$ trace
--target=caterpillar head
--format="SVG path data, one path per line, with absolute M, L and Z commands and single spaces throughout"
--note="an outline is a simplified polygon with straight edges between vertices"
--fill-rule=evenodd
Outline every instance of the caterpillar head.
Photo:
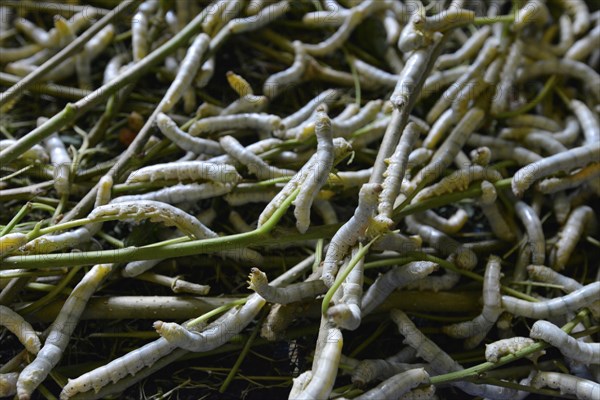
M 248 288 L 255 291 L 259 288 L 263 286 L 268 284 L 268 280 L 266 274 L 258 269 L 259 268 L 252 268 L 250 273 L 249 276 L 248 284 L 249 284 Z

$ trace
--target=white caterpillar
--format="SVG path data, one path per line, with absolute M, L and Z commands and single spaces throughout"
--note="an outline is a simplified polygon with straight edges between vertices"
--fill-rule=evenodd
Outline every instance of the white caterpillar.
M 188 161 L 184 162 L 174 162 L 163 164 L 157 164 L 150 166 L 131 172 L 125 183 L 149 182 L 164 180 L 171 180 L 175 179 L 180 181 L 189 180 L 195 181 L 200 179 L 226 183 L 236 183 L 240 181 L 241 177 L 233 166 L 225 164 L 218 164 L 210 162 L 196 161 Z
M 436 62 L 436 68 L 441 71 L 446 71 L 450 68 L 458 65 L 472 57 L 480 50 L 490 35 L 491 29 L 489 26 L 484 26 L 471 35 L 471 37 L 457 50 L 454 53 L 441 55 Z
M 540 320 L 533 325 L 530 332 L 530 337 L 536 339 L 540 339 L 558 348 L 563 355 L 574 360 L 582 363 L 586 365 L 595 364 L 600 364 L 600 343 L 587 343 L 576 339 L 572 337 L 555 325 L 547 321 Z
M 539 388 L 546 386 L 555 389 L 559 389 L 562 394 L 569 394 L 575 396 L 580 400 L 597 400 L 600 396 L 600 384 L 589 380 L 562 373 L 550 372 L 538 372 L 531 382 L 532 386 Z
M 280 288 L 274 287 L 268 284 L 268 280 L 266 274 L 257 268 L 252 268 L 249 277 L 249 289 L 254 291 L 268 302 L 280 304 L 288 304 L 308 299 L 313 299 L 326 292 L 327 288 L 321 280 L 308 280 L 304 282 L 289 285 L 286 287 Z
M 384 381 L 374 388 L 355 398 L 361 400 L 374 400 L 381 399 L 396 398 L 408 392 L 412 389 L 421 384 L 425 384 L 429 383 L 429 375 L 424 368 L 415 368 L 398 374 Z
M 583 102 L 573 98 L 570 102 L 570 107 L 579 121 L 585 138 L 584 143 L 587 144 L 592 144 L 600 142 L 600 124 L 597 118 L 597 113 L 595 113 Z
M 384 173 L 384 180 L 382 184 L 382 190 L 379 201 L 378 210 L 377 221 L 390 227 L 394 224 L 391 219 L 394 203 L 400 192 L 400 186 L 405 174 L 409 156 L 418 138 L 420 131 L 415 123 L 411 122 L 407 125 L 392 156 L 387 161 L 389 166 Z
M 451 337 L 462 338 L 485 335 L 494 325 L 502 312 L 500 293 L 500 274 L 501 276 L 500 258 L 494 255 L 490 255 L 486 268 L 484 276 L 483 289 L 483 306 L 482 313 L 472 320 L 443 327 L 443 331 Z
M 522 223 L 527 233 L 529 244 L 532 250 L 532 255 L 531 255 L 533 263 L 538 264 L 543 264 L 545 260 L 545 239 L 541 221 L 533 208 L 521 201 L 518 201 L 515 205 L 515 211 Z
M 304 74 L 308 64 L 308 58 L 303 44 L 299 41 L 294 41 L 293 46 L 295 53 L 295 58 L 293 64 L 288 69 L 269 76 L 265 81 L 263 85 L 263 93 L 270 98 L 274 98 L 279 94 L 289 88 L 298 83 Z
M 593 209 L 588 206 L 579 206 L 571 212 L 567 221 L 564 225 L 559 234 L 559 238 L 555 245 L 554 252 L 553 251 L 551 263 L 553 268 L 557 270 L 561 270 L 565 268 L 566 263 L 567 263 L 579 240 L 585 231 L 595 227 L 597 223 Z
M 537 183 L 536 189 L 545 194 L 550 194 L 573 188 L 579 187 L 587 182 L 600 178 L 600 163 L 593 163 L 581 169 L 575 173 L 562 178 L 547 178 Z
M 0 325 L 4 326 L 11 332 L 16 335 L 18 340 L 22 343 L 27 351 L 35 356 L 39 352 L 41 345 L 40 341 L 33 327 L 18 314 L 6 306 L 0 305 Z
M 103 280 L 112 270 L 112 264 L 100 264 L 93 267 L 82 279 L 69 296 L 51 327 L 50 331 L 42 348 L 38 353 L 35 359 L 20 373 L 17 383 L 17 392 L 20 400 L 29 399 L 32 393 L 60 360 L 87 302 Z
M 18 372 L 13 372 L 11 373 L 0 373 L 0 397 L 7 397 L 12 396 L 17 393 L 16 387 L 19 374 Z
M 328 248 L 323 265 L 322 279 L 328 287 L 332 286 L 337 272 L 338 262 L 340 262 L 348 251 L 359 239 L 366 232 L 373 214 L 376 209 L 379 195 L 382 189 L 380 184 L 364 184 L 359 193 L 359 204 L 350 220 L 343 225 L 336 233 L 333 237 Z
M 556 172 L 561 171 L 567 172 L 573 169 L 585 166 L 594 162 L 600 162 L 600 142 L 589 144 L 573 148 L 565 152 L 544 158 L 528 165 L 520 169 L 514 174 L 512 182 L 512 190 L 515 195 L 519 197 L 537 180 L 548 176 Z
M 10 254 L 20 247 L 24 245 L 28 240 L 28 236 L 23 233 L 14 232 L 16 233 L 10 233 L 0 237 L 0 259 Z
M 577 311 L 580 308 L 587 307 L 597 301 L 600 295 L 600 282 L 593 282 L 567 295 L 549 300 L 533 303 L 510 296 L 502 296 L 502 305 L 503 309 L 515 315 L 529 318 L 540 319 L 563 315 L 568 313 Z
M 232 188 L 232 184 L 225 184 L 218 182 L 207 182 L 199 184 L 195 183 L 183 184 L 179 184 L 169 187 L 164 188 L 159 190 L 137 195 L 132 195 L 120 196 L 112 200 L 112 203 L 146 201 L 152 201 L 173 204 L 188 202 L 195 202 L 199 200 L 216 197 L 230 192 Z
M 365 126 L 376 118 L 384 103 L 380 100 L 372 100 L 362 107 L 359 112 L 355 115 L 343 120 L 336 118 L 332 123 L 332 128 L 333 136 L 338 137 L 347 137 L 357 130 Z
M 175 78 L 169 87 L 160 104 L 160 111 L 166 113 L 172 110 L 184 93 L 190 86 L 201 64 L 201 60 L 208 49 L 210 41 L 210 37 L 205 34 L 198 34 L 188 49 Z
M 161 132 L 176 145 L 184 150 L 193 152 L 197 154 L 201 154 L 218 155 L 224 153 L 219 143 L 211 140 L 193 137 L 180 129 L 174 121 L 165 114 L 159 113 L 156 118 L 157 124 Z
M 54 187 L 59 195 L 66 195 L 70 192 L 71 160 L 66 148 L 57 134 L 53 134 L 44 141 L 45 146 L 50 156 L 50 160 L 54 167 Z M 47 120 L 41 117 L 38 121 L 38 126 Z
M 281 119 L 275 115 L 259 113 L 244 113 L 246 114 L 223 115 L 204 118 L 199 120 L 191 125 L 189 129 L 189 135 L 196 136 L 206 133 L 218 132 L 226 130 L 241 129 L 251 129 L 269 133 L 282 128 Z
M 361 299 L 363 293 L 364 267 L 364 257 L 362 257 L 350 272 L 341 286 L 341 290 L 335 293 L 334 299 L 335 305 L 327 309 L 327 318 L 341 329 L 354 330 L 358 328 L 362 320 Z M 350 260 L 357 256 L 360 247 L 354 247 L 351 253 Z M 338 300 L 335 296 L 339 296 Z
M 399 332 L 405 337 L 404 343 L 417 350 L 418 355 L 426 361 L 430 363 L 432 371 L 436 374 L 445 374 L 451 372 L 459 371 L 464 368 L 455 361 L 444 351 L 422 333 L 402 311 L 398 310 L 392 310 L 391 313 L 392 320 L 397 324 Z M 483 384 L 481 385 L 460 381 L 451 383 L 472 396 L 477 396 L 508 400 L 514 398 L 518 392 L 513 389 Z
M 262 180 L 271 179 L 276 177 L 293 175 L 295 172 L 290 170 L 282 169 L 270 166 L 259 157 L 241 145 L 234 137 L 228 135 L 220 138 L 221 147 L 231 156 L 239 161 L 247 167 L 249 172 L 255 175 Z
M 331 121 L 323 109 L 318 110 L 318 115 L 315 130 L 317 138 L 317 149 L 312 166 L 303 181 L 299 192 L 293 203 L 295 207 L 294 214 L 296 218 L 296 226 L 299 232 L 304 233 L 308 228 L 310 224 L 310 208 L 321 187 L 326 183 L 331 169 L 334 163 L 334 150 L 332 128 Z
M 490 344 L 486 344 L 485 357 L 488 362 L 496 363 L 501 357 L 521 351 L 523 349 L 535 344 L 535 341 L 529 338 L 523 337 L 513 337 L 493 342 Z M 542 354 L 538 352 L 539 353 L 530 355 L 529 358 L 537 359 Z
M 432 262 L 424 261 L 415 261 L 402 266 L 396 267 L 384 274 L 379 276 L 364 295 L 362 299 L 361 307 L 363 315 L 369 314 L 379 305 L 395 290 L 403 287 L 411 283 L 419 280 L 427 276 L 437 269 L 437 264 Z

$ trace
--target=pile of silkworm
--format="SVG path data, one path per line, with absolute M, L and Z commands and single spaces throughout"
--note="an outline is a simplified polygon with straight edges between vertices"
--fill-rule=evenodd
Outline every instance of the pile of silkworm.
M 144 396 L 319 399 L 554 398 L 600 399 L 600 240 L 597 217 L 600 191 L 600 6 L 588 0 L 174 0 L 111 0 L 99 2 L 0 2 L 0 342 L 0 397 L 80 399 Z

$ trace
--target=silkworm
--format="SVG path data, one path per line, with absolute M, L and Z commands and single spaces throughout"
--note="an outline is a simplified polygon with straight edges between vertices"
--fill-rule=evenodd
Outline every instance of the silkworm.
M 60 400 L 67 400 L 79 393 L 83 393 L 93 389 L 96 393 L 111 381 L 115 383 L 122 379 L 129 374 L 134 375 L 143 368 L 152 365 L 161 358 L 171 353 L 176 347 L 162 338 L 149 343 L 122 356 L 98 368 L 83 374 L 74 379 L 69 379 L 67 384 L 63 388 L 60 394 Z
M 140 201 L 122 202 L 114 203 L 95 208 L 88 216 L 91 221 L 106 220 L 125 220 L 132 219 L 136 221 L 147 219 L 153 222 L 159 222 L 167 226 L 175 226 L 184 233 L 199 239 L 214 236 L 213 232 L 202 224 L 194 217 L 186 213 L 180 209 L 162 202 L 147 200 Z
M 586 36 L 577 41 L 568 49 L 564 55 L 564 58 L 580 61 L 584 59 L 592 53 L 600 44 L 600 24 L 591 30 Z
M 258 227 L 262 226 L 294 190 L 305 182 L 306 177 L 310 174 L 313 168 L 317 167 L 316 162 L 318 155 L 316 152 L 305 164 L 275 196 L 271 198 L 268 204 L 260 215 L 258 221 Z M 333 138 L 333 145 L 334 159 L 339 159 L 344 157 L 350 152 L 352 148 L 346 140 L 342 138 Z
M 364 184 L 359 193 L 359 203 L 354 214 L 335 234 L 331 240 L 323 264 L 323 270 L 321 278 L 329 288 L 332 286 L 337 272 L 337 263 L 341 261 L 351 246 L 352 246 L 358 241 L 360 236 L 364 235 L 373 213 L 377 207 L 378 197 L 382 190 L 381 184 Z
M 553 74 L 566 75 L 580 80 L 585 83 L 585 86 L 590 88 L 590 91 L 596 100 L 600 100 L 600 94 L 596 93 L 600 85 L 600 75 L 586 64 L 578 61 L 563 58 L 561 59 L 540 60 L 532 64 L 525 69 L 521 69 L 518 74 L 516 82 L 524 82 L 529 81 L 541 75 Z
M 533 303 L 506 295 L 502 297 L 502 307 L 507 311 L 515 315 L 529 318 L 540 319 L 563 315 L 569 312 L 574 312 L 580 308 L 588 306 L 596 301 L 600 295 L 600 282 L 594 282 L 564 296 L 555 298 L 550 300 Z
M 361 3 L 357 6 L 349 10 L 347 16 L 345 16 L 344 21 L 335 33 L 323 42 L 316 44 L 304 44 L 307 53 L 316 56 L 323 56 L 333 52 L 343 45 L 343 43 L 347 40 L 354 29 L 357 26 L 365 19 L 375 12 L 389 7 L 390 5 L 388 1 L 367 0 L 367 1 Z
M 520 165 L 525 165 L 533 163 L 542 159 L 541 156 L 529 150 L 519 146 L 515 146 L 514 142 L 509 141 L 493 137 L 486 136 L 475 133 L 472 133 L 467 140 L 467 145 L 475 147 L 486 146 L 492 150 L 492 159 L 511 159 L 516 161 Z
M 373 170 L 371 166 L 371 168 L 364 169 L 356 171 L 337 171 L 334 175 L 333 173 L 329 175 L 328 184 L 331 185 L 341 185 L 345 188 L 355 187 L 359 187 L 368 182 Z
M 462 370 L 464 368 L 455 361 L 444 351 L 422 333 L 402 311 L 395 309 L 391 311 L 391 318 L 396 324 L 400 333 L 405 337 L 404 343 L 417 350 L 417 354 L 431 365 L 432 373 L 441 374 Z M 516 390 L 489 385 L 479 385 L 468 382 L 454 382 L 453 385 L 471 395 L 500 399 L 509 399 L 514 398 L 517 393 Z
M 551 47 L 551 49 L 555 54 L 560 55 L 564 55 L 573 45 L 575 40 L 573 30 L 573 26 L 570 19 L 567 15 L 561 15 L 558 21 L 560 29 L 560 36 L 559 43 Z
M 67 195 L 70 191 L 71 159 L 63 143 L 56 133 L 45 139 L 44 144 L 50 156 L 50 160 L 54 166 L 54 187 L 59 195 Z M 45 119 L 38 121 L 38 126 L 45 121 Z
M 431 32 L 423 30 L 423 26 L 425 19 L 425 10 L 421 3 L 417 3 L 417 8 L 411 16 L 408 22 L 402 30 L 398 39 L 397 46 L 400 51 L 404 53 L 409 53 L 423 48 L 431 43 Z
M 538 182 L 536 185 L 536 189 L 542 193 L 546 194 L 550 194 L 578 187 L 590 181 L 600 177 L 600 163 L 593 163 L 581 169 L 577 172 L 568 176 L 559 178 L 548 178 Z
M 13 232 L 0 237 L 0 259 L 10 254 L 25 244 L 28 240 L 28 236 L 25 234 L 17 232 Z
M 498 51 L 499 43 L 495 40 L 488 40 L 478 56 L 465 73 L 451 86 L 443 93 L 427 114 L 426 121 L 431 124 L 449 107 L 460 90 L 471 80 L 492 62 Z
M 85 45 L 83 51 L 78 54 L 75 58 L 76 68 L 80 88 L 89 90 L 92 88 L 91 73 L 91 63 L 112 41 L 114 34 L 114 26 L 109 24 L 92 37 Z
M 23 344 L 26 350 L 35 356 L 39 351 L 41 347 L 40 341 L 33 327 L 18 314 L 6 306 L 0 305 L 0 325 L 4 326 L 11 332 L 16 335 L 19 342 Z
M 127 54 L 122 53 L 118 54 L 111 58 L 107 64 L 103 74 L 103 85 L 108 83 L 117 77 L 124 62 L 126 62 L 128 58 Z
M 560 131 L 553 133 L 553 137 L 560 142 L 565 145 L 569 145 L 576 141 L 579 137 L 580 131 L 580 127 L 576 118 L 572 116 L 567 116 L 565 123 L 565 128 Z
M 35 359 L 20 373 L 17 383 L 17 393 L 20 400 L 29 399 L 31 394 L 46 377 L 54 366 L 59 362 L 87 302 L 103 280 L 112 270 L 112 264 L 100 264 L 93 267 L 82 279 L 73 290 L 65 302 L 56 319 L 50 327 L 50 331 L 42 348 L 38 353 Z
M 161 101 L 160 111 L 166 113 L 172 110 L 184 93 L 190 86 L 201 64 L 201 60 L 208 49 L 210 41 L 210 37 L 205 34 L 198 34 L 188 49 L 186 54 L 179 67 L 176 77 L 170 85 L 166 93 Z
M 425 68 L 430 56 L 431 48 L 425 48 L 414 51 L 408 59 L 401 73 L 393 92 L 390 97 L 390 100 L 393 106 L 397 109 L 404 107 L 407 103 L 417 84 L 421 79 L 426 69 Z
M 355 57 L 352 62 L 353 62 L 354 66 L 361 77 L 368 81 L 372 86 L 377 87 L 391 88 L 395 87 L 396 83 L 398 82 L 399 76 L 380 69 L 365 62 Z
M 220 138 L 221 147 L 231 156 L 239 161 L 247 167 L 249 172 L 255 175 L 260 179 L 270 179 L 276 177 L 293 175 L 295 172 L 290 170 L 282 169 L 270 166 L 259 157 L 252 152 L 242 146 L 236 139 L 231 136 L 225 136 Z
M 468 221 L 468 215 L 464 209 L 457 209 L 457 211 L 448 218 L 442 217 L 433 211 L 432 210 L 428 210 L 418 215 L 419 220 L 446 234 L 453 234 L 460 231 Z
M 433 400 L 438 398 L 435 395 L 436 390 L 434 385 L 430 385 L 424 388 L 417 388 L 410 391 L 404 394 L 400 398 L 400 400 Z
M 252 268 L 249 278 L 249 289 L 254 291 L 268 302 L 280 304 L 288 304 L 308 299 L 313 299 L 326 292 L 327 288 L 321 280 L 312 280 L 290 285 L 283 288 L 279 288 L 273 287 L 268 284 L 268 280 L 266 274 L 257 268 Z
M 600 162 L 600 142 L 598 142 L 578 147 L 572 148 L 565 152 L 550 156 L 530 164 L 520 169 L 514 174 L 511 186 L 513 192 L 517 197 L 521 197 L 525 191 L 537 180 L 548 176 L 559 171 L 564 171 L 568 172 L 573 169 L 585 166 L 593 162 Z
M 559 389 L 562 395 L 568 394 L 576 396 L 577 399 L 584 400 L 592 400 L 600 398 L 600 384 L 594 382 L 589 380 L 562 373 L 550 372 L 538 372 L 531 382 L 531 385 L 536 388 L 540 388 L 546 386 L 555 389 Z
M 430 186 L 422 190 L 413 198 L 412 203 L 417 203 L 429 198 L 439 196 L 447 193 L 451 193 L 457 191 L 465 191 L 473 181 L 484 180 L 494 182 L 499 180 L 503 177 L 498 171 L 478 165 L 474 165 L 467 168 L 457 170 L 442 179 L 437 183 Z
M 526 337 L 512 337 L 510 338 L 501 340 L 488 344 L 486 344 L 485 357 L 488 362 L 497 363 L 501 357 L 519 352 L 523 349 L 535 344 L 535 341 Z M 541 354 L 538 352 L 535 357 L 537 359 Z
M 281 121 L 279 117 L 275 115 L 255 113 L 242 114 L 226 115 L 204 118 L 197 121 L 189 128 L 189 135 L 196 136 L 203 133 L 217 132 L 225 130 L 240 129 L 251 129 L 258 130 L 262 132 L 273 132 L 281 127 Z
M 40 46 L 45 47 L 51 47 L 56 43 L 52 43 L 49 33 L 32 22 L 24 18 L 17 18 L 14 23 L 14 27 L 25 35 L 34 42 Z
M 193 137 L 179 128 L 176 123 L 165 114 L 159 113 L 156 118 L 158 127 L 163 134 L 175 144 L 184 150 L 190 151 L 199 154 L 218 155 L 224 153 L 219 143 L 211 140 Z
M 559 349 L 564 356 L 587 365 L 594 364 L 600 364 L 600 343 L 587 343 L 576 339 L 572 337 L 555 325 L 547 321 L 540 320 L 533 325 L 530 332 L 530 338 L 539 339 L 544 341 Z
M 449 68 L 454 67 L 474 56 L 482 47 L 490 35 L 491 29 L 489 26 L 485 26 L 473 33 L 469 39 L 456 51 L 454 53 L 441 55 L 436 62 L 436 68 L 442 71 L 446 70 Z
M 274 198 L 278 196 L 278 192 L 276 188 L 272 188 L 271 190 L 265 190 L 259 187 L 254 190 L 235 190 L 225 195 L 224 199 L 230 206 L 235 207 L 243 205 L 250 203 L 269 203 L 274 200 Z M 260 227 L 260 217 L 258 226 Z M 269 218 L 267 217 L 265 221 Z
M 464 9 L 451 3 L 447 9 L 435 15 L 426 17 L 424 21 L 423 30 L 444 32 L 457 27 L 460 26 L 472 23 L 475 17 L 475 13 L 470 10 Z
M 549 268 L 542 265 L 530 265 L 526 267 L 530 276 L 535 279 L 544 282 L 558 285 L 562 286 L 562 290 L 567 293 L 570 293 L 581 288 L 583 285 L 571 278 L 565 276 Z
M 560 2 L 562 6 L 567 12 L 567 13 L 573 17 L 573 32 L 577 35 L 581 35 L 589 29 L 590 21 L 591 20 L 589 10 L 587 5 L 585 1 L 581 0 L 561 0 Z
M 147 55 L 149 50 L 149 45 L 148 40 L 149 36 L 148 32 L 149 28 L 149 16 L 143 10 L 138 10 L 133 17 L 131 22 L 132 54 L 134 63 L 137 63 Z
M 433 181 L 438 178 L 451 163 L 467 140 L 468 136 L 476 129 L 483 120 L 485 115 L 484 111 L 476 107 L 471 109 L 467 112 L 453 129 L 444 142 L 433 155 L 429 164 L 422 169 L 414 180 L 413 184 L 419 184 L 423 182 L 428 183 Z
M 341 354 L 343 343 L 343 339 L 341 331 L 336 328 L 331 327 L 327 329 L 327 339 L 323 345 L 321 350 L 318 354 L 318 360 L 316 363 L 316 368 L 313 368 L 310 380 L 305 386 L 301 392 L 294 396 L 290 395 L 289 399 L 310 399 L 314 400 L 328 397 L 334 385 Z
M 507 109 L 509 97 L 513 91 L 513 85 L 517 69 L 522 59 L 524 42 L 517 38 L 510 47 L 508 54 L 506 57 L 500 76 L 500 81 L 496 88 L 495 95 L 492 101 L 490 111 L 493 114 L 497 114 Z
M 306 232 L 310 223 L 310 208 L 318 192 L 326 182 L 334 162 L 334 151 L 332 125 L 330 120 L 324 110 L 317 108 L 318 115 L 315 130 L 317 138 L 317 149 L 315 158 L 311 168 L 304 179 L 299 193 L 293 203 L 295 207 L 294 214 L 297 220 L 296 225 L 297 229 L 302 233 Z
M 248 232 L 252 231 L 253 229 L 243 218 L 239 213 L 235 211 L 231 211 L 229 214 L 228 219 L 229 223 L 233 226 L 234 230 L 239 233 Z
M 502 312 L 500 293 L 500 277 L 501 273 L 500 262 L 500 258 L 494 255 L 490 255 L 486 268 L 484 276 L 483 289 L 483 305 L 482 313 L 472 320 L 443 327 L 443 331 L 451 337 L 460 338 L 465 338 L 477 335 L 486 334 L 494 325 Z
M 50 160 L 47 151 L 41 145 L 35 144 L 17 158 L 26 162 L 33 163 L 46 163 Z M 0 140 L 0 151 L 8 148 L 16 143 L 16 140 L 10 139 Z
M 228 115 L 248 113 L 257 113 L 263 111 L 267 107 L 269 100 L 266 96 L 246 95 L 233 102 L 221 111 L 220 115 Z
M 332 128 L 333 136 L 338 137 L 347 137 L 357 130 L 365 126 L 376 118 L 384 103 L 380 100 L 374 100 L 369 102 L 363 107 L 360 110 L 357 114 L 345 120 L 341 121 L 336 119 L 332 121 Z
M 592 144 L 600 142 L 600 125 L 594 112 L 584 103 L 576 99 L 572 99 L 570 102 L 570 107 L 579 121 L 585 138 L 584 143 L 587 144 Z
M 304 74 L 308 65 L 308 59 L 304 45 L 299 41 L 295 41 L 292 43 L 295 53 L 295 58 L 293 64 L 288 69 L 269 76 L 265 81 L 263 85 L 263 93 L 270 98 L 274 98 L 279 94 L 289 88 L 298 83 Z
M 176 323 L 172 323 L 156 321 L 153 326 L 158 333 L 170 343 L 186 350 L 194 352 L 202 352 L 211 350 L 220 346 L 229 341 L 231 338 L 252 321 L 265 303 L 263 298 L 256 294 L 250 296 L 246 302 L 241 308 L 233 310 L 218 319 L 201 332 L 192 331 L 183 326 Z
M 364 277 L 364 258 L 361 258 L 350 272 L 342 284 L 341 289 L 335 295 L 341 292 L 341 296 L 338 301 L 334 298 L 335 305 L 328 308 L 327 313 L 327 318 L 337 326 L 342 329 L 351 330 L 357 329 L 360 325 L 362 319 L 361 304 L 361 298 L 363 294 L 362 288 Z M 357 256 L 359 249 L 358 247 L 354 247 L 351 253 L 350 260 Z
M 16 387 L 19 374 L 18 372 L 14 372 L 10 373 L 0 373 L 0 397 L 7 397 L 12 396 L 17 393 Z
M 523 7 L 516 11 L 515 19 L 510 29 L 515 32 L 521 31 L 526 25 L 534 23 L 539 26 L 544 24 L 550 18 L 550 14 L 545 4 L 539 0 L 528 0 L 523 6 Z
M 529 245 L 532 250 L 532 259 L 534 264 L 543 264 L 545 259 L 545 239 L 541 221 L 533 209 L 529 205 L 519 200 L 515 205 L 515 210 L 516 214 L 521 221 L 527 232 Z
M 199 184 L 194 183 L 186 184 L 180 184 L 154 191 L 138 195 L 132 195 L 120 196 L 112 200 L 113 203 L 144 201 L 154 201 L 172 204 L 187 202 L 195 202 L 203 199 L 216 197 L 230 192 L 233 187 L 229 184 L 225 184 L 218 182 L 208 182 Z
M 386 380 L 374 388 L 363 394 L 357 397 L 357 399 L 364 400 L 373 400 L 385 398 L 397 398 L 410 390 L 423 383 L 429 383 L 429 375 L 424 368 L 415 368 L 398 374 Z
M 536 149 L 542 149 L 546 153 L 550 155 L 561 153 L 568 149 L 561 143 L 549 132 L 531 132 L 524 137 L 523 142 L 528 148 L 533 149 L 539 152 L 540 151 Z
M 200 180 L 208 180 L 216 182 L 231 183 L 236 183 L 240 181 L 241 177 L 233 166 L 225 164 L 218 164 L 210 162 L 198 161 L 181 162 L 161 164 L 157 164 L 139 169 L 130 173 L 125 183 L 150 182 L 165 180 L 176 180 L 180 181 L 189 180 L 195 181 Z
M 461 275 L 458 273 L 453 271 L 447 270 L 444 275 L 438 276 L 428 276 L 410 284 L 406 286 L 406 289 L 413 289 L 421 291 L 431 291 L 436 292 L 448 290 L 452 289 L 459 282 Z
M 298 126 L 304 121 L 306 121 L 321 103 L 329 104 L 334 101 L 339 97 L 340 93 L 338 90 L 333 89 L 329 89 L 319 94 L 308 102 L 300 109 L 281 120 L 283 126 L 288 129 Z
M 588 228 L 593 227 L 596 222 L 595 213 L 589 206 L 579 206 L 571 212 L 568 219 L 559 234 L 559 238 L 555 245 L 555 251 L 551 265 L 556 270 L 560 270 L 564 269 L 577 243 L 583 234 Z
M 406 222 L 408 231 L 419 236 L 432 247 L 441 252 L 444 256 L 448 256 L 452 254 L 456 255 L 455 261 L 460 268 L 471 270 L 477 263 L 477 257 L 475 253 L 447 235 L 432 227 L 425 225 L 420 222 L 413 216 L 406 217 Z
M 493 184 L 484 180 L 481 185 L 482 194 L 480 198 L 479 205 L 482 211 L 489 223 L 492 231 L 496 236 L 502 240 L 510 242 L 515 239 L 515 234 L 509 225 L 504 215 L 496 202 L 497 196 L 496 190 Z
M 450 69 L 436 72 L 433 72 L 425 81 L 419 97 L 421 99 L 425 98 L 443 88 L 453 83 L 463 76 L 467 72 L 469 67 L 461 65 Z
M 522 114 L 520 115 L 506 119 L 505 122 L 508 126 L 513 127 L 527 127 L 534 128 L 547 131 L 554 132 L 561 130 L 560 125 L 554 120 L 548 117 L 542 115 L 532 114 Z
M 404 130 L 397 146 L 391 157 L 387 160 L 388 166 L 383 175 L 384 179 L 380 196 L 376 221 L 391 227 L 394 223 L 391 219 L 394 203 L 400 192 L 400 185 L 405 174 L 409 156 L 419 136 L 420 131 L 415 123 L 409 122 Z
M 379 305 L 395 290 L 403 287 L 411 283 L 419 280 L 427 276 L 437 269 L 437 264 L 432 262 L 424 261 L 411 262 L 403 266 L 396 267 L 382 275 L 379 276 L 376 280 L 369 288 L 362 298 L 361 307 L 363 315 L 369 314 Z
M 268 6 L 260 10 L 258 14 L 245 18 L 237 18 L 230 21 L 218 32 L 212 40 L 211 48 L 219 48 L 222 44 L 222 42 L 232 34 L 237 34 L 258 29 L 266 25 L 276 19 L 282 16 L 290 9 L 290 1 L 284 0 Z
M 213 56 L 206 60 L 200 67 L 194 79 L 194 86 L 197 88 L 204 88 L 209 82 L 212 78 L 214 74 L 215 70 L 215 57 Z
M 15 48 L 0 48 L 1 59 L 0 57 L 1 63 L 7 63 L 16 61 L 24 59 L 33 55 L 41 51 L 43 47 L 38 44 L 30 44 Z
M 339 222 L 336 211 L 331 203 L 328 201 L 316 199 L 313 203 L 313 207 L 322 220 L 325 225 L 336 224 Z

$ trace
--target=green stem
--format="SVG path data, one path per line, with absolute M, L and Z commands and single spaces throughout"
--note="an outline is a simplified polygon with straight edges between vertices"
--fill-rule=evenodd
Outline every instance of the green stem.
M 399 207 L 394 210 L 393 216 L 396 223 L 402 218 L 408 215 L 454 203 L 467 198 L 473 198 L 481 195 L 481 191 L 480 184 L 474 184 L 465 191 L 451 193 L 428 199 L 418 203 L 408 205 L 402 209 Z M 505 178 L 494 183 L 495 188 L 499 190 L 510 187 L 513 178 Z
M 519 351 L 502 357 L 496 363 L 486 362 L 466 369 L 432 377 L 431 376 L 430 383 L 434 385 L 438 385 L 471 377 L 477 377 L 487 371 L 515 361 L 519 359 L 540 351 L 550 346 L 542 342 L 536 342 L 536 343 L 526 347 Z M 581 311 L 574 319 L 561 328 L 564 331 L 568 333 L 583 319 L 587 312 L 588 311 Z
M 530 102 L 514 110 L 503 112 L 493 116 L 492 117 L 499 119 L 511 118 L 525 113 L 529 111 L 539 104 L 551 91 L 557 81 L 557 77 L 554 75 L 547 80 L 539 94 Z
M 219 393 L 225 393 L 225 392 L 236 375 L 243 361 L 246 357 L 256 338 L 261 329 L 262 324 L 264 320 L 264 317 L 259 320 L 259 321 L 246 342 L 239 355 L 226 378 L 219 389 Z
M 141 2 L 141 0 L 125 0 L 93 25 L 80 36 L 36 69 L 0 95 L 0 106 L 7 103 L 22 93 L 49 72 L 57 67 L 66 59 L 74 55 L 94 36 L 102 29 L 118 17 L 128 12 L 130 8 Z
M 193 320 L 186 324 L 186 328 L 192 327 L 211 318 L 224 312 L 234 307 L 245 304 L 249 298 L 244 298 L 232 302 L 214 309 L 208 312 Z
M 515 15 L 499 15 L 501 16 L 486 17 L 488 16 L 475 17 L 472 23 L 478 26 L 485 25 L 489 25 L 497 23 L 513 23 L 515 19 Z
M 12 230 L 21 220 L 32 208 L 32 204 L 33 203 L 29 202 L 24 205 L 2 230 L 0 233 L 0 237 L 5 235 L 11 232 Z
M 73 101 L 77 101 L 91 93 L 91 91 L 83 89 L 51 83 L 39 83 L 27 89 L 32 92 L 49 95 L 55 97 Z M 4 72 L 0 72 L 0 84 L 5 85 L 12 85 L 16 84 L 20 81 L 20 77 L 10 74 Z
M 377 237 L 373 239 L 365 246 L 360 245 L 360 248 L 356 255 L 351 259 L 347 267 L 339 274 L 338 274 L 334 283 L 329 289 L 323 298 L 321 310 L 323 315 L 327 315 L 327 311 L 332 298 L 335 293 L 346 279 L 350 273 L 358 263 L 358 262 L 364 258 L 368 251 L 370 247 L 379 237 L 378 235 Z
M 81 267 L 75 267 L 69 271 L 67 275 L 61 280 L 59 284 L 55 286 L 53 290 L 48 293 L 47 295 L 17 311 L 22 315 L 26 315 L 31 313 L 40 308 L 45 306 L 51 302 L 55 297 L 59 295 L 69 282 L 70 282 Z

